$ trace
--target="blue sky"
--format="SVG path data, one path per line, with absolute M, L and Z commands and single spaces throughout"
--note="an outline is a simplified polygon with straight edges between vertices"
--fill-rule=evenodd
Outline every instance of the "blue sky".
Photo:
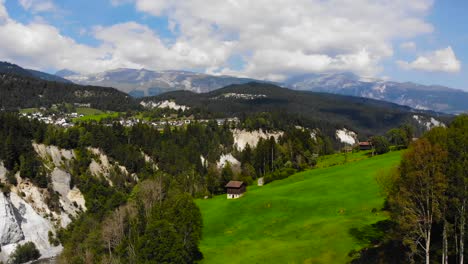
M 80 72 L 96 72 L 120 67 L 143 68 L 158 70 L 173 69 L 191 70 L 216 74 L 226 74 L 264 79 L 281 80 L 298 74 L 343 71 L 352 71 L 359 75 L 401 81 L 408 81 L 426 84 L 438 84 L 468 90 L 468 76 L 466 66 L 468 62 L 468 15 L 468 2 L 460 0 L 442 1 L 424 0 L 396 1 L 293 0 L 289 1 L 265 0 L 252 1 L 242 0 L 174 0 L 170 1 L 152 0 L 103 0 L 99 1 L 83 0 L 0 0 L 0 38 L 5 40 L 0 43 L 0 60 L 6 60 L 20 65 L 50 72 L 65 68 Z

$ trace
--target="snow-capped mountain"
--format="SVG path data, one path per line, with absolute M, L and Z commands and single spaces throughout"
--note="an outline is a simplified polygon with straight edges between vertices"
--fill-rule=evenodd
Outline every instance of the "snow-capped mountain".
M 335 73 L 333 74 L 312 74 L 299 76 L 291 78 L 285 81 L 285 86 L 293 89 L 355 96 L 382 100 L 412 107 L 412 108 L 437 111 L 457 114 L 458 113 L 468 112 L 468 93 L 463 91 L 446 87 L 433 85 L 429 86 L 408 82 L 403 83 L 373 79 L 365 79 L 351 73 Z
M 56 74 L 73 82 L 78 84 L 113 87 L 130 94 L 135 97 L 150 96 L 170 91 L 179 90 L 187 90 L 199 93 L 203 92 L 207 92 L 233 84 L 241 84 L 253 81 L 253 79 L 241 78 L 226 76 L 217 76 L 199 73 L 184 71 L 154 71 L 143 69 L 129 69 L 123 68 L 92 74 L 79 74 L 66 70 L 59 71 Z

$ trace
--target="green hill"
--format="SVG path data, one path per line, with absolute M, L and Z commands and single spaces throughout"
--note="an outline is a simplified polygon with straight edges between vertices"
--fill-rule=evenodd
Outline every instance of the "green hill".
M 0 68 L 0 109 L 11 110 L 18 110 L 24 108 L 29 108 L 50 107 L 54 104 L 70 103 L 71 104 L 85 104 L 101 110 L 122 111 L 137 110 L 141 108 L 135 99 L 124 93 L 112 88 L 88 86 L 82 86 L 71 83 L 67 83 L 43 80 L 35 77 L 27 77 L 19 75 L 15 73 L 2 73 Z
M 368 136 L 386 133 L 390 129 L 408 123 L 419 129 L 423 127 L 414 119 L 413 115 L 419 115 L 430 119 L 431 117 L 447 123 L 452 119 L 448 115 L 413 109 L 408 107 L 377 100 L 332 94 L 298 91 L 288 89 L 265 83 L 249 83 L 240 85 L 232 85 L 207 93 L 196 94 L 188 91 L 178 91 L 166 93 L 155 97 L 148 97 L 141 100 L 146 101 L 158 102 L 168 100 L 172 100 L 181 105 L 185 105 L 203 112 L 214 113 L 220 117 L 238 117 L 242 119 L 243 116 L 264 113 L 274 114 L 282 122 L 290 122 L 294 125 L 299 125 L 310 128 L 318 128 L 324 133 L 335 138 L 336 129 L 345 127 L 358 133 L 364 139 Z
M 262 187 L 251 187 L 240 200 L 228 200 L 222 195 L 209 200 L 198 200 L 202 212 L 204 225 L 201 249 L 204 255 L 204 263 L 345 263 L 349 261 L 348 252 L 365 247 L 350 235 L 350 229 L 362 227 L 386 218 L 386 214 L 379 210 L 384 202 L 375 179 L 375 175 L 391 168 L 399 163 L 402 152 L 392 152 L 384 155 L 326 168 L 316 169 L 296 174 L 287 179 L 271 183 Z

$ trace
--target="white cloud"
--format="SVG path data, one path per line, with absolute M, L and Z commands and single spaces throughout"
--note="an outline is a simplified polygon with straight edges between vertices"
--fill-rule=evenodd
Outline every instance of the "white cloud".
M 416 43 L 411 41 L 407 42 L 405 42 L 400 44 L 400 48 L 403 50 L 405 50 L 409 51 L 417 49 L 416 48 Z
M 419 56 L 413 62 L 399 61 L 397 62 L 400 67 L 407 70 L 415 70 L 435 72 L 447 72 L 452 73 L 461 71 L 461 62 L 457 58 L 454 52 L 450 46 L 446 48 L 434 51 L 425 55 Z
M 161 38 L 155 30 L 135 22 L 129 22 L 103 27 L 96 27 L 87 33 L 93 36 L 101 43 L 97 46 L 80 45 L 73 39 L 65 36 L 56 28 L 43 21 L 37 20 L 28 24 L 19 23 L 10 18 L 3 6 L 4 0 L 0 1 L 0 57 L 32 68 L 68 68 L 75 71 L 86 72 L 100 71 L 120 67 L 142 67 L 156 69 L 204 69 L 208 72 L 225 73 L 261 78 L 281 79 L 291 75 L 310 72 L 349 71 L 368 76 L 378 74 L 381 70 L 380 61 L 393 55 L 392 43 L 396 40 L 407 39 L 432 32 L 433 27 L 424 20 L 432 5 L 432 0 L 396 0 L 392 1 L 358 0 L 258 0 L 254 1 L 244 0 L 109 0 L 111 4 L 118 5 L 133 1 L 138 11 L 155 16 L 162 16 L 168 19 L 170 29 L 176 37 L 169 40 Z M 50 0 L 21 0 L 27 10 L 43 10 L 38 3 L 54 3 Z M 230 65 L 232 57 L 243 59 L 244 65 Z
M 293 0 L 289 1 L 279 0 L 231 0 L 227 1 L 211 0 L 135 0 L 137 10 L 156 16 L 167 16 L 179 37 L 192 47 L 196 47 L 208 52 L 204 47 L 200 47 L 201 39 L 219 43 L 229 40 L 232 45 L 226 52 L 230 52 L 229 56 L 242 56 L 247 63 L 240 74 L 261 78 L 268 75 L 281 76 L 285 72 L 296 73 L 316 71 L 348 70 L 367 75 L 375 75 L 381 67 L 376 67 L 382 58 L 394 55 L 391 43 L 394 39 L 409 38 L 418 35 L 432 32 L 432 27 L 424 19 L 433 2 L 432 0 L 398 1 L 382 1 L 360 0 L 353 1 L 339 0 Z M 225 63 L 219 65 L 218 71 L 232 72 Z
M 34 13 L 47 12 L 54 11 L 57 9 L 55 5 L 52 0 L 19 0 L 20 5 L 26 10 L 30 11 Z
M 165 44 L 149 27 L 138 24 L 134 22 L 129 22 L 115 25 L 110 27 L 98 27 L 94 30 L 96 38 L 108 46 L 114 60 L 131 62 L 142 67 L 162 69 L 171 69 L 184 67 L 189 68 L 195 68 L 200 67 L 204 68 L 219 64 L 227 60 L 227 50 L 230 46 L 229 42 L 215 43 L 208 39 L 197 45 L 191 45 L 182 39 L 180 39 L 172 45 Z

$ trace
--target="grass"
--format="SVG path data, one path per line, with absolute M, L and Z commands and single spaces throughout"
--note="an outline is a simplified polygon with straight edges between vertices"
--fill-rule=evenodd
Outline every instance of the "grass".
M 296 174 L 284 180 L 276 181 L 262 187 L 249 188 L 244 197 L 236 200 L 228 200 L 222 195 L 206 200 L 198 200 L 204 222 L 203 237 L 200 247 L 204 255 L 203 263 L 345 263 L 349 261 L 348 253 L 353 249 L 357 250 L 365 246 L 350 234 L 351 229 L 361 228 L 386 218 L 385 214 L 379 210 L 372 212 L 374 208 L 380 209 L 384 203 L 374 178 L 377 172 L 381 173 L 383 169 L 389 169 L 399 163 L 402 152 L 392 152 L 387 154 L 370 158 L 365 156 L 353 155 L 356 161 L 331 167 L 315 169 Z M 328 157 L 323 162 L 337 161 L 338 157 Z
M 73 120 L 74 122 L 83 121 L 100 121 L 105 118 L 116 118 L 118 117 L 118 113 L 109 111 L 105 112 L 98 109 L 90 108 L 76 108 L 76 112 L 80 115 L 85 115 L 82 117 L 74 118 Z
M 86 115 L 96 115 L 103 114 L 106 113 L 98 109 L 92 108 L 81 107 L 77 107 L 76 109 L 76 113 Z
M 23 109 L 19 109 L 21 110 L 18 112 L 23 113 L 29 114 L 34 113 L 39 111 L 39 108 L 25 108 Z
M 371 154 L 371 151 L 360 151 L 358 152 L 343 153 L 331 154 L 333 155 L 320 156 L 318 159 L 317 168 L 324 168 L 332 166 L 339 165 L 346 163 L 353 162 L 369 158 Z

